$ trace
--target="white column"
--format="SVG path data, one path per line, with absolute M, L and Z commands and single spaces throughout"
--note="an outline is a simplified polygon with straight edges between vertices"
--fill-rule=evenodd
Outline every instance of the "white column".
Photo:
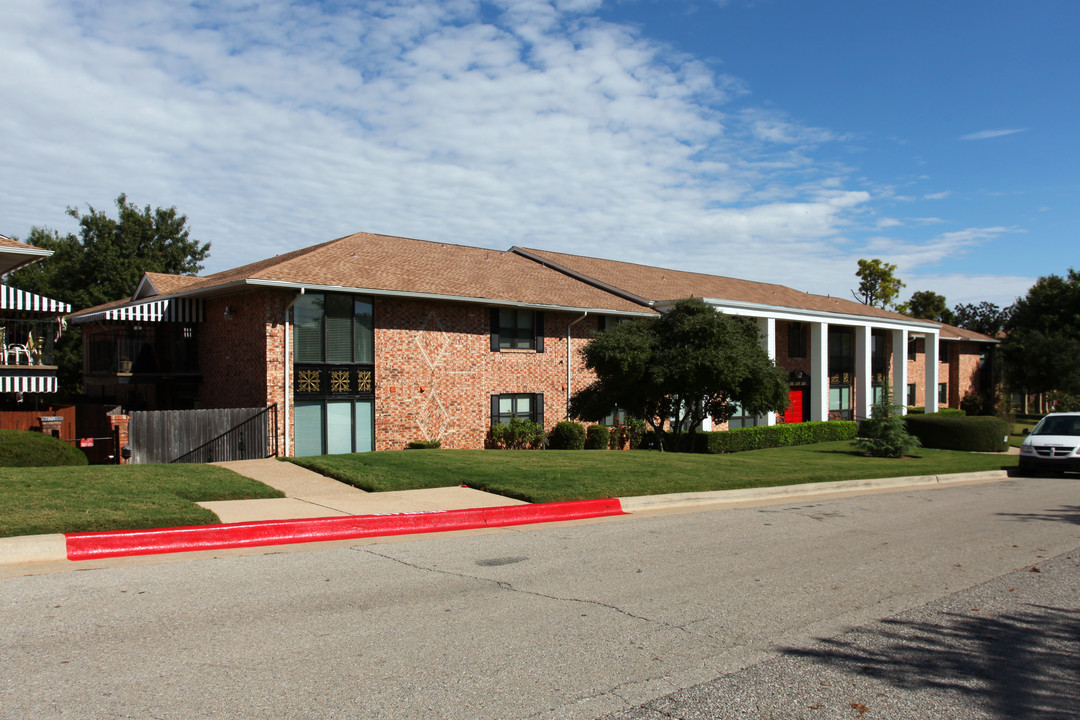
M 893 368 L 891 385 L 893 404 L 902 407 L 902 414 L 906 414 L 907 394 L 907 356 L 908 334 L 906 329 L 892 331 L 892 360 Z
M 772 318 L 757 318 L 762 347 L 764 348 L 768 356 L 775 364 L 776 358 L 776 321 Z M 772 412 L 766 414 L 765 421 L 766 425 L 771 426 L 776 424 L 776 413 Z
M 925 334 L 925 381 L 926 385 L 925 392 L 925 413 L 933 413 L 938 411 L 938 378 L 939 364 L 938 360 L 939 354 L 939 332 L 931 331 Z
M 855 397 L 853 405 L 854 419 L 859 420 L 870 417 L 872 402 L 872 373 L 871 362 L 872 358 L 871 341 L 871 328 L 864 326 L 856 326 L 855 331 L 854 343 L 855 365 L 854 369 L 855 379 Z
M 811 322 L 810 327 L 810 355 L 811 362 L 810 395 L 810 421 L 828 421 L 829 399 L 828 334 L 828 323 L 822 322 Z

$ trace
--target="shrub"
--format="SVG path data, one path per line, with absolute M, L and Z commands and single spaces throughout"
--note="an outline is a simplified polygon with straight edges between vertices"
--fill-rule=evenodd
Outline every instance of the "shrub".
M 572 421 L 562 421 L 557 423 L 548 437 L 548 447 L 552 449 L 567 450 L 580 450 L 585 447 L 586 431 L 584 426 L 580 423 Z
M 1008 446 L 1007 437 L 1009 433 L 1009 424 L 1000 418 L 982 416 L 976 417 L 964 417 L 953 415 L 943 415 L 939 413 L 926 415 L 910 415 L 905 418 L 905 423 L 909 432 L 920 439 L 923 447 L 941 449 L 980 452 L 1004 452 Z
M 441 440 L 437 438 L 436 439 L 417 441 L 412 441 L 407 444 L 406 449 L 414 450 L 433 449 L 441 449 Z
M 586 429 L 585 449 L 592 450 L 601 450 L 608 449 L 610 438 L 610 430 L 607 426 L 601 425 L 591 425 Z
M 741 428 L 724 431 L 695 433 L 694 447 L 688 451 L 713 454 L 802 445 L 854 439 L 857 433 L 857 423 L 846 421 L 828 421 L 826 422 L 812 422 Z
M 88 462 L 85 453 L 63 441 L 43 433 L 23 430 L 0 430 L 0 467 L 86 466 Z
M 511 418 L 508 425 L 495 425 L 491 427 L 490 436 L 491 446 L 503 449 L 538 449 L 543 447 L 545 442 L 545 436 L 543 427 L 535 421 L 516 418 Z
M 872 417 L 864 421 L 859 425 L 856 445 L 859 449 L 873 457 L 884 457 L 901 458 L 920 446 L 920 440 L 909 433 L 902 414 L 902 407 L 893 404 L 890 392 L 886 384 L 880 401 L 874 404 L 871 410 Z
M 637 418 L 627 417 L 624 422 L 617 420 L 615 425 L 610 427 L 609 449 L 622 449 L 627 448 L 636 449 L 641 445 L 646 433 L 646 425 L 645 421 Z

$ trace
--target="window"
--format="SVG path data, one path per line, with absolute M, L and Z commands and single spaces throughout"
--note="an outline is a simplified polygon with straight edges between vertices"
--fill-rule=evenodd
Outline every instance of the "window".
M 916 384 L 912 383 L 907 385 L 907 406 L 915 406 L 917 397 L 916 394 Z
M 910 362 L 916 360 L 917 350 L 917 339 L 914 337 L 909 337 L 908 341 L 907 350 L 907 357 Z
M 631 320 L 633 318 L 616 316 L 606 316 L 600 315 L 597 322 L 598 327 L 598 331 L 603 331 L 611 329 L 624 322 Z
M 295 455 L 302 456 L 374 451 L 374 401 L 329 400 L 325 401 L 298 401 L 294 405 Z
M 872 396 L 872 404 L 877 405 L 884 399 L 884 387 L 882 383 L 874 383 L 871 390 Z
M 852 420 L 851 395 L 851 386 L 838 386 L 836 387 L 831 387 L 829 393 L 829 420 Z
M 522 420 L 531 420 L 543 425 L 543 394 L 520 394 L 504 394 L 491 396 L 491 407 L 492 425 L 500 424 L 507 425 L 513 417 Z
M 848 371 L 854 369 L 854 335 L 851 328 L 842 328 L 834 330 L 830 329 L 828 340 L 829 348 L 829 372 Z
M 544 352 L 544 316 L 542 312 L 516 308 L 500 308 L 491 310 L 491 352 L 497 352 L 503 350 L 534 350 L 538 352 Z
M 792 322 L 788 324 L 788 358 L 806 358 L 808 352 L 807 347 L 806 328 L 802 322 Z
M 874 374 L 884 373 L 887 369 L 886 338 L 883 332 L 874 329 L 871 333 L 871 367 Z
M 733 429 L 747 427 L 753 427 L 759 425 L 759 418 L 753 415 L 747 414 L 739 402 L 732 402 L 735 411 L 728 421 L 728 428 Z
M 946 363 L 950 361 L 950 348 L 952 347 L 950 343 L 943 341 L 939 341 L 938 346 L 938 361 L 941 362 Z
M 948 405 L 948 387 L 947 383 L 939 383 L 938 388 L 938 404 Z
M 308 293 L 300 297 L 293 308 L 295 362 L 374 363 L 373 310 L 371 301 L 365 297 L 339 293 Z

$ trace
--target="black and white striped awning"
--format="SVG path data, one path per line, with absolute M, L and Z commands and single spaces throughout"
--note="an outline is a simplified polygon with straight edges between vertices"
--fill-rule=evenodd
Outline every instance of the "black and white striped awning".
M 164 299 L 125 305 L 71 318 L 72 322 L 79 324 L 97 321 L 173 322 L 198 323 L 204 320 L 204 302 L 197 298 L 168 298 Z
M 13 393 L 17 392 L 30 393 L 56 393 L 58 389 L 57 379 L 55 375 L 38 374 L 40 375 L 0 375 L 0 393 Z
M 6 286 L 0 286 L 0 310 L 9 310 L 28 311 L 57 314 L 64 314 L 69 313 L 71 309 L 69 304 L 65 303 L 18 289 Z

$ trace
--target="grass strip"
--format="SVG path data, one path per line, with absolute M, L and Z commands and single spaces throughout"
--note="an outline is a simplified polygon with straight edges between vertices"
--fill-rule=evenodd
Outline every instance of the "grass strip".
M 281 492 L 220 467 L 208 465 L 130 465 L 51 468 L 0 468 L 0 537 L 67 532 L 154 528 L 219 523 L 219 517 L 194 503 L 205 501 L 284 497 Z
M 822 444 L 715 455 L 629 451 L 522 451 L 454 450 L 396 451 L 289 459 L 298 464 L 367 491 L 379 492 L 463 485 L 531 502 L 547 502 L 775 486 L 816 482 L 972 472 L 1012 468 L 1018 463 L 1015 456 L 921 449 L 917 456 L 897 459 L 867 457 L 858 452 L 849 440 Z

